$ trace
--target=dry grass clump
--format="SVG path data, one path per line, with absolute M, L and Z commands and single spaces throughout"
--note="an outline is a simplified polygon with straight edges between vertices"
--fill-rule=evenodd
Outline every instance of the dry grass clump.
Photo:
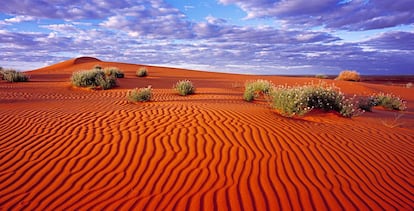
M 360 75 L 357 71 L 345 70 L 341 72 L 340 73 L 336 79 L 335 80 L 351 81 L 355 81 L 357 82 L 361 80 Z
M 152 90 L 151 86 L 149 86 L 145 88 L 139 88 L 141 89 L 136 88 L 128 92 L 127 97 L 127 99 L 131 102 L 146 102 L 151 100 L 153 95 L 152 94 Z
M 333 85 L 329 86 L 323 83 L 315 85 L 311 84 L 300 86 L 291 87 L 287 86 L 279 86 L 274 88 L 271 94 L 272 101 L 271 106 L 275 109 L 279 111 L 281 115 L 291 117 L 297 115 L 301 116 L 309 112 L 314 109 L 321 109 L 327 111 L 335 111 L 345 117 L 351 117 L 359 114 L 360 110 L 354 104 L 352 99 L 348 98 Z
M 148 75 L 148 71 L 146 67 L 142 67 L 138 69 L 136 73 L 137 76 L 140 77 L 146 77 Z
M 273 85 L 270 81 L 264 80 L 259 79 L 259 80 L 248 82 L 245 85 L 245 90 L 243 95 L 243 99 L 249 102 L 262 95 L 267 96 L 269 95 L 272 90 L 273 86 Z
M 25 82 L 29 81 L 29 76 L 28 76 L 21 72 L 19 72 L 15 70 L 9 69 L 5 69 L 1 68 L 0 71 L 0 75 L 3 81 L 4 80 L 5 80 L 9 82 Z
M 195 88 L 192 82 L 188 80 L 181 80 L 176 83 L 173 88 L 179 93 L 177 94 L 184 96 L 195 93 Z
M 116 85 L 116 77 L 113 75 L 107 75 L 103 70 L 99 69 L 93 69 L 91 70 L 81 71 L 75 72 L 72 74 L 71 81 L 72 85 L 79 87 L 83 87 L 103 89 L 104 90 L 114 88 Z
M 106 67 L 108 68 L 104 68 L 103 70 L 107 76 L 113 76 L 117 78 L 124 78 L 124 74 L 119 68 L 115 67 Z

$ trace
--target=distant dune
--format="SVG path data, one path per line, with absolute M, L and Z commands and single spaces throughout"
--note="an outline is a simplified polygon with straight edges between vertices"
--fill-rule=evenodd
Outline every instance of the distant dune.
M 270 109 L 265 100 L 249 103 L 241 100 L 245 81 L 257 79 L 271 80 L 275 84 L 305 84 L 319 79 L 302 77 L 256 76 L 208 72 L 148 66 L 149 77 L 137 78 L 134 73 L 143 65 L 100 61 L 91 57 L 81 57 L 29 72 L 32 81 L 25 83 L 0 83 L 0 210 L 414 210 L 414 101 L 413 88 L 392 85 L 324 80 L 329 83 L 334 83 L 348 94 L 367 95 L 380 92 L 393 93 L 407 100 L 408 110 L 401 114 L 377 108 L 371 113 L 352 118 L 344 118 L 334 113 L 313 112 L 302 118 L 285 118 Z M 116 66 L 125 72 L 125 77 L 118 80 L 119 87 L 111 90 L 99 91 L 73 88 L 68 81 L 72 72 L 92 68 L 96 63 L 103 67 Z M 155 99 L 151 102 L 134 104 L 128 102 L 125 97 L 129 89 L 152 85 Z M 178 95 L 172 91 L 173 83 L 183 79 L 190 79 L 196 87 L 196 94 L 184 97 Z

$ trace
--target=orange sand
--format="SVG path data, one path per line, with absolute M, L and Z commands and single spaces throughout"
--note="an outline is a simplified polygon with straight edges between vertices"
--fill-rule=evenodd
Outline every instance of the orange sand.
M 89 58 L 71 60 L 42 69 L 30 72 L 31 81 L 26 83 L 0 83 L 0 210 L 362 210 L 413 210 L 414 202 L 414 89 L 376 84 L 331 81 L 348 94 L 369 94 L 375 92 L 389 92 L 400 95 L 408 101 L 408 109 L 397 122 L 401 124 L 393 128 L 385 126 L 394 120 L 396 113 L 379 109 L 351 119 L 341 117 L 332 113 L 314 112 L 302 118 L 291 119 L 282 117 L 270 109 L 265 102 L 248 103 L 241 100 L 245 80 L 260 79 L 272 80 L 276 84 L 302 84 L 319 79 L 290 77 L 237 75 L 154 67 L 149 67 L 149 77 L 139 78 L 134 75 L 139 65 L 103 62 Z M 119 79 L 119 88 L 105 91 L 100 91 L 72 88 L 69 83 L 70 74 L 76 70 L 89 69 L 96 64 L 103 66 L 117 66 L 125 72 L 126 78 Z M 128 103 L 125 97 L 129 89 L 153 85 L 154 102 L 136 104 Z M 197 88 L 195 96 L 180 97 L 171 90 L 173 84 L 180 79 L 191 79 Z

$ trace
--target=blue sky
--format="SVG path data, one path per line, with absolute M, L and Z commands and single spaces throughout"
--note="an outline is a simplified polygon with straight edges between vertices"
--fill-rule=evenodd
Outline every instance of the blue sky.
M 92 56 L 103 60 L 176 67 L 223 72 L 259 74 L 336 74 L 345 69 L 356 70 L 363 74 L 414 74 L 414 5 L 411 0 L 281 0 L 209 0 L 205 1 L 187 0 L 120 0 L 116 1 L 104 0 L 62 0 L 58 1 L 36 0 L 7 0 L 0 8 L 0 66 L 22 70 L 34 69 L 79 56 Z

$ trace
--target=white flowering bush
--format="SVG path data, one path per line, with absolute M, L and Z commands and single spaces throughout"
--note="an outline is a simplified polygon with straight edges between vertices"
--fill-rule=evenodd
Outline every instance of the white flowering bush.
M 406 102 L 399 97 L 396 96 L 391 94 L 380 93 L 376 95 L 374 95 L 375 102 L 375 106 L 381 106 L 387 109 L 394 110 L 403 111 L 407 109 Z
M 270 81 L 264 80 L 259 79 L 259 80 L 248 82 L 245 85 L 245 90 L 243 95 L 243 99 L 250 102 L 261 95 L 263 95 L 267 96 L 271 93 L 273 86 L 273 85 Z
M 328 86 L 325 84 L 321 83 L 316 85 L 312 84 L 301 86 L 290 87 L 288 86 L 279 86 L 274 88 L 271 94 L 272 102 L 271 106 L 285 116 L 291 117 L 297 115 L 301 116 L 309 112 L 314 109 L 321 109 L 327 111 L 336 111 L 345 117 L 351 117 L 357 115 L 360 111 L 354 103 L 354 99 L 350 98 L 348 99 L 339 89 L 333 86 Z

